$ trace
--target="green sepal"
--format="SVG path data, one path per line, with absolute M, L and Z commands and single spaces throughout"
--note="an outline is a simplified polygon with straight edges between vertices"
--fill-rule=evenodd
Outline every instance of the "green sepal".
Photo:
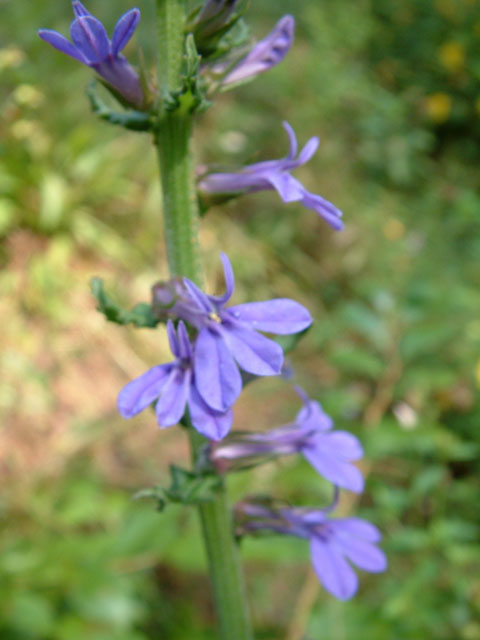
M 144 489 L 135 494 L 134 499 L 147 498 L 153 498 L 157 503 L 157 508 L 160 512 L 170 503 L 176 504 L 195 505 L 208 502 L 214 499 L 217 491 L 222 485 L 222 479 L 218 475 L 212 474 L 198 474 L 174 465 L 170 465 L 171 481 L 170 487 L 164 488 L 160 486 Z
M 234 20 L 232 20 L 229 27 L 218 41 L 216 44 L 215 51 L 208 54 L 208 61 L 211 62 L 219 58 L 227 56 L 237 50 L 237 55 L 250 42 L 251 36 L 251 31 L 244 19 L 240 15 Z M 235 64 L 239 61 L 236 59 Z
M 239 4 L 233 14 L 222 25 L 222 14 L 229 10 L 227 8 L 213 16 L 210 20 L 200 23 L 196 23 L 201 7 L 192 12 L 187 23 L 187 30 L 193 33 L 198 51 L 204 61 L 210 61 L 227 54 L 233 49 L 243 45 L 248 41 L 249 35 L 248 28 L 242 18 L 248 6 L 249 0 L 244 0 L 244 2 Z M 218 28 L 214 27 L 217 23 Z
M 107 294 L 104 288 L 102 279 L 95 277 L 90 280 L 91 291 L 97 302 L 97 310 L 101 312 L 109 321 L 122 325 L 132 324 L 138 328 L 154 328 L 162 321 L 154 315 L 151 305 L 147 303 L 140 303 L 136 305 L 130 310 L 123 309 Z
M 121 126 L 127 129 L 137 131 L 148 131 L 152 129 L 153 125 L 152 117 L 147 113 L 131 109 L 123 113 L 112 110 L 107 105 L 99 96 L 96 90 L 96 84 L 94 80 L 88 86 L 86 91 L 93 113 L 101 119 L 114 125 Z M 123 102 L 116 92 L 112 88 L 106 84 L 102 83 L 115 97 L 118 101 Z
M 165 110 L 169 112 L 175 111 L 181 113 L 190 113 L 206 110 L 212 103 L 206 99 L 205 83 L 201 77 L 199 71 L 200 56 L 197 51 L 193 35 L 188 33 L 185 40 L 185 44 L 184 61 L 180 80 L 181 80 L 180 88 L 163 96 L 163 102 Z

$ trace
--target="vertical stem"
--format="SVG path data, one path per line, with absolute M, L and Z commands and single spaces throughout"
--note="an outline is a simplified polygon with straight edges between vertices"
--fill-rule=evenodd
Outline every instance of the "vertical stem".
M 172 275 L 186 276 L 200 284 L 202 279 L 198 240 L 198 214 L 192 146 L 193 115 L 180 110 L 167 112 L 161 106 L 155 136 L 162 179 L 164 225 L 169 268 Z M 221 640 L 253 640 L 238 549 L 234 536 L 232 516 L 225 487 L 221 487 L 213 501 L 198 506 L 218 616 Z M 179 88 L 184 44 L 185 0 L 156 0 L 158 20 L 160 83 L 163 96 Z M 190 427 L 190 437 L 193 459 L 206 440 Z
M 201 274 L 198 241 L 198 210 L 191 139 L 192 135 L 193 118 L 192 114 L 175 111 L 165 111 L 161 105 L 159 122 L 155 134 L 155 143 L 157 147 L 162 181 L 164 226 L 169 268 L 172 275 L 186 276 L 198 283 L 201 278 Z M 184 49 L 185 0 L 157 0 L 158 46 L 158 64 L 161 95 L 165 96 L 174 91 L 179 89 Z
M 202 278 L 198 242 L 198 210 L 191 139 L 192 129 L 192 116 L 188 114 L 171 113 L 167 112 L 162 116 L 156 131 L 155 142 L 157 146 L 162 182 L 164 227 L 168 261 L 171 275 L 185 276 L 200 284 Z
M 180 73 L 182 65 L 183 51 L 183 41 L 184 37 L 183 30 L 185 22 L 185 0 L 156 0 L 157 10 L 157 30 L 158 36 L 157 43 L 158 59 L 157 64 L 160 88 L 164 91 L 172 91 L 178 88 L 180 83 Z
M 219 621 L 219 637 L 223 640 L 253 640 L 249 610 L 246 598 L 245 586 L 239 551 L 234 535 L 233 516 L 224 483 L 221 487 L 212 501 L 199 505 L 203 536 L 208 559 L 210 576 L 213 588 L 215 603 Z M 205 442 L 204 438 L 191 429 L 190 436 L 193 458 L 195 459 L 197 451 Z

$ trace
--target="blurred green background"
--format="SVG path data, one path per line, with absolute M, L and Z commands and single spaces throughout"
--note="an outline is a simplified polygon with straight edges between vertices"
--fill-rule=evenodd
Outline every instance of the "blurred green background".
M 261 38 L 284 12 L 294 13 L 297 23 L 296 43 L 284 63 L 256 82 L 224 96 L 198 122 L 197 161 L 231 164 L 283 156 L 288 146 L 280 121 L 292 122 L 301 143 L 318 134 L 323 142 L 313 161 L 295 173 L 312 191 L 319 192 L 345 211 L 346 230 L 335 235 L 315 214 L 295 204 L 283 205 L 274 192 L 249 196 L 210 212 L 202 224 L 201 237 L 211 291 L 222 288 L 218 252 L 228 250 L 238 276 L 236 301 L 291 296 L 308 305 L 317 322 L 291 359 L 300 383 L 332 413 L 338 427 L 354 431 L 364 443 L 367 489 L 359 499 L 345 492 L 340 509 L 372 519 L 384 532 L 390 567 L 385 575 L 362 574 L 360 594 L 348 603 L 336 602 L 320 588 L 309 566 L 307 546 L 300 540 L 271 538 L 243 542 L 249 594 L 259 640 L 359 640 L 480 639 L 479 447 L 480 397 L 480 205 L 478 164 L 480 157 L 480 2 L 473 0 L 363 0 L 313 1 L 265 0 L 250 3 L 252 33 Z M 0 1 L 0 236 L 1 383 L 0 476 L 0 638 L 7 640 L 205 640 L 214 637 L 214 618 L 195 512 L 171 506 L 160 516 L 149 502 L 133 502 L 130 495 L 141 487 L 167 482 L 168 463 L 184 463 L 189 456 L 183 434 L 176 428 L 160 432 L 147 411 L 131 421 L 121 421 L 114 406 L 119 388 L 148 367 L 169 358 L 163 331 L 136 331 L 107 324 L 96 312 L 87 287 L 90 276 L 101 275 L 119 300 L 127 305 L 148 299 L 150 283 L 166 275 L 155 155 L 149 136 L 129 133 L 100 122 L 91 115 L 84 94 L 90 71 L 40 42 L 35 29 L 46 26 L 67 33 L 71 15 L 70 2 Z M 296 503 L 325 505 L 329 489 L 302 460 L 288 459 L 230 478 L 232 495 L 266 491 Z M 263 380 L 248 387 L 236 410 L 236 427 L 262 429 L 291 420 L 299 404 L 278 380 Z M 127 55 L 135 61 L 140 41 L 149 67 L 154 65 L 153 1 L 139 0 L 143 21 Z M 88 7 L 111 31 L 117 17 L 131 6 L 127 1 L 90 0 Z

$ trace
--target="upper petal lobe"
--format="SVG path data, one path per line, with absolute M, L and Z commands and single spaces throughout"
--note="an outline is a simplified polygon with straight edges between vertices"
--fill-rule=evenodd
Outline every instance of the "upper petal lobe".
M 84 56 L 88 60 L 89 64 L 100 64 L 108 57 L 110 49 L 110 44 L 105 29 L 100 21 L 89 15 L 75 19 L 72 23 L 70 31 L 72 39 L 76 47 Z
M 132 36 L 137 26 L 140 19 L 140 12 L 136 7 L 127 12 L 119 18 L 115 27 L 112 40 L 112 54 L 117 57 L 120 52 L 126 45 Z
M 89 63 L 88 59 L 65 37 L 55 31 L 47 29 L 42 29 L 38 31 L 38 35 L 45 41 L 61 52 L 85 64 Z

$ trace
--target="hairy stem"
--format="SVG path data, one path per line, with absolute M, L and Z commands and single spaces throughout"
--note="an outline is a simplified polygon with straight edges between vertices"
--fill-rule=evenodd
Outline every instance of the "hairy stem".
M 200 284 L 202 279 L 198 240 L 198 208 L 195 183 L 194 166 L 191 146 L 192 120 L 191 114 L 165 113 L 160 120 L 155 136 L 161 173 L 163 200 L 163 210 L 165 237 L 169 267 L 171 275 L 187 277 Z
M 186 276 L 201 285 L 202 275 L 198 238 L 198 214 L 192 146 L 193 115 L 181 109 L 170 111 L 160 105 L 155 136 L 162 181 L 164 226 L 170 275 Z M 232 514 L 225 488 L 223 484 L 213 500 L 199 506 L 203 534 L 218 617 L 221 640 L 253 640 L 246 601 L 243 575 L 236 541 L 234 535 Z M 164 97 L 179 89 L 184 47 L 185 0 L 157 0 L 158 29 L 159 77 L 161 92 Z M 190 427 L 189 431 L 194 461 L 200 448 L 206 440 Z

